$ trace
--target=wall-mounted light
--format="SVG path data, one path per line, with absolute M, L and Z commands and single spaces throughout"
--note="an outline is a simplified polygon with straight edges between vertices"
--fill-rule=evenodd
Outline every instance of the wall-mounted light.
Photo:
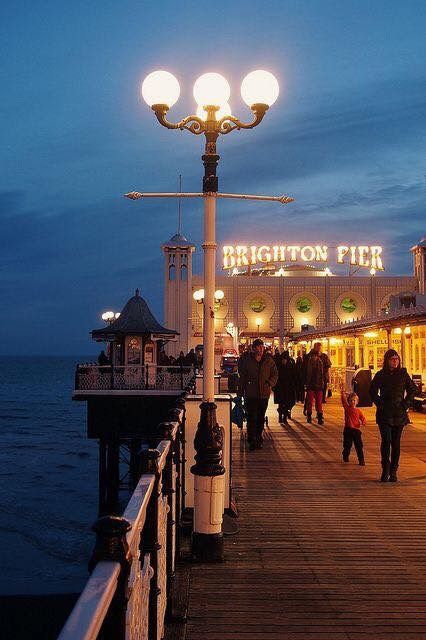
M 394 330 L 394 333 L 398 335 L 401 335 L 402 333 L 402 328 L 398 327 L 397 326 Z
M 376 274 L 376 270 L 373 266 L 370 270 L 370 275 L 373 276 Z
M 365 338 L 374 338 L 378 337 L 378 333 L 373 331 L 368 331 L 363 334 Z
M 404 335 L 408 336 L 411 335 L 411 328 L 410 326 L 406 326 L 404 329 Z

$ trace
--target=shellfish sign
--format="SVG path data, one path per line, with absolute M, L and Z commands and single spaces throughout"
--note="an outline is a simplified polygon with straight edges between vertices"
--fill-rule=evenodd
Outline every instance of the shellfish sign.
M 260 263 L 270 264 L 292 262 L 329 262 L 329 248 L 325 245 L 307 245 L 303 246 L 295 245 L 258 245 L 223 245 L 223 269 L 231 269 L 235 267 L 241 267 L 254 265 Z M 335 261 L 339 264 L 345 263 L 362 267 L 369 267 L 378 270 L 384 270 L 382 259 L 382 247 L 376 245 L 372 246 L 362 245 L 357 246 L 351 245 L 340 245 L 335 248 Z

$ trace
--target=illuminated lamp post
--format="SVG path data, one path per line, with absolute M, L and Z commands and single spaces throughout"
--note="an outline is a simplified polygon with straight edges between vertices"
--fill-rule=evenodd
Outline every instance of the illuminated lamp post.
M 108 323 L 108 324 L 112 324 L 120 315 L 120 313 L 119 312 L 107 311 L 108 312 L 104 312 L 101 316 L 102 320 Z
M 260 327 L 262 324 L 262 319 L 258 317 L 259 318 L 256 318 L 255 322 L 257 326 L 257 335 L 259 338 L 260 332 Z
M 372 318 L 375 314 L 375 304 L 374 287 L 374 278 L 376 274 L 376 270 L 373 266 L 370 270 L 370 277 L 371 275 L 370 282 L 370 295 L 371 313 Z
M 192 554 L 195 559 L 206 561 L 223 560 L 223 535 L 221 531 L 225 480 L 222 459 L 223 435 L 216 418 L 216 406 L 214 402 L 214 308 L 216 244 L 215 229 L 216 197 L 248 198 L 244 196 L 218 193 L 217 165 L 220 158 L 215 145 L 220 134 L 227 134 L 235 130 L 250 129 L 260 124 L 270 106 L 276 101 L 279 91 L 278 81 L 267 71 L 255 71 L 247 75 L 242 82 L 241 95 L 253 114 L 253 121 L 246 123 L 231 115 L 229 104 L 230 88 L 225 78 L 218 73 L 207 73 L 199 77 L 194 84 L 193 94 L 198 106 L 196 115 L 190 115 L 175 123 L 169 122 L 166 116 L 170 108 L 179 99 L 180 89 L 177 79 L 167 71 L 155 71 L 146 77 L 142 86 L 143 98 L 152 109 L 161 125 L 169 129 L 186 130 L 195 135 L 205 134 L 205 149 L 202 159 L 204 166 L 203 188 L 204 206 L 204 239 L 203 244 L 204 260 L 203 359 L 203 397 L 200 420 L 195 438 L 196 464 L 190 469 L 194 475 L 194 531 L 192 541 Z M 260 196 L 248 196 L 252 199 L 274 199 L 284 204 L 293 200 L 287 197 L 276 198 Z M 126 196 L 135 199 L 144 195 L 134 192 Z M 196 197 L 201 194 L 187 194 L 187 197 Z
M 407 325 L 403 331 L 403 338 L 402 342 L 404 343 L 404 361 L 403 365 L 407 368 L 408 371 L 411 375 L 412 367 L 412 359 L 411 340 L 410 342 L 411 334 L 411 327 Z

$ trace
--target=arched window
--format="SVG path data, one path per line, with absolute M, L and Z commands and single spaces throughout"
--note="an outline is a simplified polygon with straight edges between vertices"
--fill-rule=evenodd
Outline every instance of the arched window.
M 132 337 L 128 339 L 127 348 L 127 364 L 140 365 L 141 363 L 141 337 Z
M 175 254 L 170 252 L 169 257 L 169 280 L 174 281 L 176 278 L 175 257 Z
M 187 273 L 187 268 L 186 264 L 182 264 L 181 267 L 180 279 L 183 281 L 187 281 L 188 274 Z

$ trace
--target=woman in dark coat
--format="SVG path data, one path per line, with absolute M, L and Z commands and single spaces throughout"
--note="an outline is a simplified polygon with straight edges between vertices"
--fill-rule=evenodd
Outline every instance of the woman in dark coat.
M 396 482 L 400 453 L 400 441 L 404 426 L 409 422 L 407 411 L 415 395 L 417 389 L 406 369 L 401 367 L 400 358 L 396 350 L 390 349 L 385 353 L 382 369 L 375 374 L 370 387 L 370 395 L 376 407 L 376 421 L 379 427 L 381 435 L 381 455 L 382 471 L 381 482 Z
M 293 359 L 289 355 L 289 351 L 284 351 L 281 356 L 277 366 L 278 370 L 278 380 L 274 390 L 274 403 L 278 405 L 279 422 L 288 425 L 287 418 L 291 417 L 291 410 L 296 401 L 296 367 Z

